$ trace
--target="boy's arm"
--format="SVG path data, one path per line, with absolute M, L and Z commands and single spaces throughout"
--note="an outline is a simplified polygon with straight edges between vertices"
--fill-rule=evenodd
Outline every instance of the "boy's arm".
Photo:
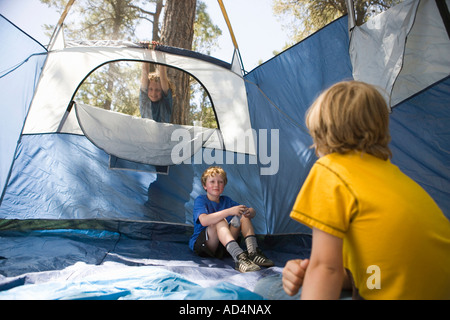
M 146 62 L 144 62 L 142 63 L 141 76 L 141 87 L 140 87 L 142 91 L 147 91 L 149 79 L 148 78 L 150 65 Z
M 164 95 L 167 95 L 169 90 L 169 85 L 166 66 L 162 65 L 160 65 L 159 68 L 160 82 L 162 90 L 164 93 Z
M 238 205 L 240 206 L 236 206 L 216 212 L 208 214 L 204 213 L 199 215 L 199 220 L 202 225 L 205 226 L 216 224 L 220 221 L 231 215 L 235 216 L 236 215 L 242 215 L 244 212 L 246 207 L 242 205 Z
M 309 264 L 307 268 L 303 285 L 301 299 L 339 299 L 343 284 L 344 278 L 344 272 L 342 256 L 343 239 L 337 237 L 315 228 L 313 228 L 313 238 L 311 255 Z

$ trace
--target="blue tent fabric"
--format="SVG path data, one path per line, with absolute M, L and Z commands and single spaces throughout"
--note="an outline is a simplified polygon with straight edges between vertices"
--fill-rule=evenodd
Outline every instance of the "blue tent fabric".
M 347 17 L 343 17 L 301 42 L 247 74 L 245 78 L 252 124 L 256 130 L 263 129 L 274 129 L 279 130 L 279 170 L 277 174 L 261 176 L 261 184 L 270 233 L 311 232 L 305 227 L 292 221 L 289 217 L 295 199 L 312 165 L 317 159 L 313 150 L 309 148 L 313 143 L 307 131 L 304 120 L 305 112 L 320 92 L 338 81 L 352 79 L 352 69 L 348 52 L 349 39 L 347 29 Z
M 44 135 L 24 135 L 19 144 L 8 187 L 0 208 L 0 218 L 5 219 L 97 219 L 155 221 L 193 225 L 192 217 L 193 201 L 200 194 L 204 193 L 200 180 L 201 174 L 210 165 L 204 164 L 183 164 L 171 167 L 168 175 L 157 175 L 152 173 L 123 170 L 108 170 L 109 156 L 89 142 L 84 136 L 61 134 L 46 134 Z M 260 214 L 254 220 L 256 230 L 262 234 L 266 233 L 266 223 L 259 190 L 259 178 L 257 165 L 239 165 L 223 164 L 224 168 L 227 172 L 229 182 L 224 192 L 236 201 L 252 207 Z M 219 157 L 228 157 L 222 151 Z
M 2 41 L 2 47 L 0 63 L 0 173 L 0 203 L 10 170 L 17 144 L 19 140 L 27 113 L 43 66 L 47 55 L 47 52 L 45 48 L 14 25 L 0 14 L 0 38 Z
M 434 199 L 446 216 L 450 221 L 450 102 L 450 77 L 448 77 L 394 107 L 390 119 L 390 129 L 392 140 L 390 146 L 393 153 L 392 162 L 423 187 Z
M 171 299 L 260 299 L 281 296 L 270 292 L 262 293 L 256 289 L 264 284 L 280 289 L 280 275 L 285 262 L 291 259 L 309 257 L 312 230 L 288 218 L 297 195 L 316 158 L 310 146 L 312 141 L 304 124 L 305 111 L 321 91 L 339 81 L 352 79 L 352 66 L 349 55 L 348 17 L 342 17 L 303 41 L 263 64 L 244 76 L 252 127 L 259 141 L 268 133 L 268 152 L 275 162 L 276 174 L 262 175 L 268 164 L 262 156 L 257 159 L 220 150 L 202 149 L 192 157 L 191 162 L 169 167 L 168 174 L 157 174 L 152 172 L 109 169 L 110 155 L 94 146 L 84 135 L 46 134 L 20 135 L 46 55 L 46 50 L 4 18 L 0 16 L 0 35 L 3 43 L 23 55 L 7 61 L 8 53 L 1 51 L 0 69 L 0 186 L 2 193 L 0 201 L 0 299 Z M 427 190 L 450 219 L 449 105 L 450 83 L 448 77 L 394 107 L 391 115 L 392 161 Z M 253 222 L 261 247 L 275 263 L 274 267 L 247 274 L 238 273 L 230 256 L 222 260 L 198 257 L 189 250 L 188 241 L 193 229 L 192 213 L 194 199 L 204 192 L 200 180 L 202 172 L 211 165 L 204 157 L 216 160 L 227 172 L 228 182 L 224 193 L 238 202 L 255 208 L 257 215 Z
M 210 164 L 194 160 L 200 155 L 194 155 L 192 163 L 169 167 L 169 175 L 108 169 L 109 155 L 95 147 L 83 136 L 63 134 L 23 135 L 18 146 L 14 163 L 0 210 L 0 233 L 2 237 L 0 248 L 0 261 L 2 297 L 26 297 L 35 290 L 42 292 L 41 297 L 51 299 L 184 298 L 204 299 L 211 296 L 233 299 L 262 298 L 251 291 L 259 280 L 268 276 L 280 275 L 285 262 L 290 259 L 308 257 L 310 250 L 310 230 L 290 220 L 288 216 L 294 199 L 315 158 L 309 147 L 311 140 L 302 124 L 304 112 L 319 90 L 336 81 L 352 75 L 347 53 L 348 39 L 344 18 L 318 33 L 318 38 L 312 37 L 247 75 L 246 82 L 252 125 L 261 139 L 260 129 L 268 130 L 269 142 L 272 128 L 279 130 L 280 146 L 268 145 L 269 154 L 276 147 L 280 150 L 278 173 L 272 176 L 261 176 L 260 171 L 267 163 L 256 163 L 248 156 L 242 157 L 226 151 L 204 149 L 200 152 L 217 160 L 226 170 L 228 177 L 225 193 L 236 201 L 255 208 L 257 215 L 253 222 L 264 252 L 275 262 L 277 266 L 254 273 L 242 274 L 234 270 L 231 258 L 220 260 L 199 258 L 190 251 L 187 245 L 192 225 L 193 200 L 204 192 L 199 177 Z M 116 290 L 115 281 L 96 282 L 90 287 L 83 281 L 60 283 L 68 271 L 74 274 L 87 268 L 94 278 L 112 264 L 120 271 L 123 267 L 145 267 L 142 272 L 158 273 L 148 279 L 151 289 L 137 292 L 132 277 L 120 279 L 126 290 Z M 298 64 L 295 72 L 286 72 L 302 52 L 310 52 L 308 58 L 312 60 L 304 65 Z M 315 83 L 308 80 L 307 73 L 322 65 L 328 66 Z M 275 80 L 290 93 L 282 97 L 273 89 Z M 325 48 L 334 46 L 340 54 L 327 54 Z M 161 287 L 153 282 L 168 284 Z M 125 273 L 133 270 L 124 268 Z
M 18 149 L 7 191 L 4 197 L 0 211 L 3 218 L 14 219 L 59 219 L 110 218 L 126 216 L 130 219 L 139 219 L 146 215 L 151 215 L 144 205 L 146 200 L 146 189 L 152 180 L 150 175 L 144 176 L 128 171 L 116 171 L 108 170 L 107 163 L 108 159 L 107 155 L 87 141 L 84 136 L 60 135 L 54 135 L 48 134 L 23 136 Z
M 83 136 L 60 134 L 24 135 L 19 144 L 13 168 L 0 210 L 0 217 L 6 219 L 106 219 L 156 221 L 192 224 L 192 212 L 193 200 L 204 191 L 200 182 L 200 175 L 210 165 L 204 162 L 198 164 L 195 154 L 190 164 L 183 164 L 169 167 L 169 175 L 158 175 L 150 173 L 108 169 L 109 156 L 94 146 Z M 255 208 L 258 214 L 254 221 L 255 231 L 260 234 L 278 234 L 298 232 L 311 232 L 307 228 L 291 221 L 289 217 L 290 210 L 300 187 L 315 159 L 313 150 L 309 149 L 311 140 L 303 126 L 303 114 L 318 93 L 328 85 L 351 76 L 351 67 L 348 56 L 348 34 L 346 30 L 346 19 L 342 18 L 332 25 L 318 32 L 316 37 L 311 37 L 250 73 L 246 77 L 251 120 L 255 130 L 280 130 L 278 147 L 279 153 L 278 173 L 271 175 L 260 175 L 261 163 L 252 164 L 247 155 L 244 164 L 238 164 L 237 156 L 232 154 L 234 164 L 229 164 L 229 153 L 221 151 L 210 151 L 227 172 L 229 182 L 224 193 L 236 201 Z M 321 67 L 326 69 L 316 73 L 315 82 L 306 75 Z M 304 52 L 309 62 L 295 63 Z M 279 87 L 287 89 L 283 96 L 277 91 Z M 268 150 L 274 153 L 275 146 L 269 145 Z

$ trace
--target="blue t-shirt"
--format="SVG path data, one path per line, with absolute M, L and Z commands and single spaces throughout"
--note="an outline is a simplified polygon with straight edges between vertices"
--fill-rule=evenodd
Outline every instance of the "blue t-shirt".
M 227 196 L 221 195 L 219 203 L 209 200 L 206 195 L 200 195 L 195 199 L 193 211 L 194 232 L 189 242 L 189 246 L 193 251 L 194 244 L 197 239 L 199 235 L 206 227 L 202 226 L 199 220 L 199 216 L 204 213 L 208 214 L 220 211 L 236 206 L 241 204 L 234 201 Z M 230 215 L 225 219 L 229 222 L 234 217 Z
M 162 93 L 162 99 L 156 102 L 152 102 L 148 96 L 148 89 L 144 91 L 141 88 L 139 98 L 141 118 L 147 118 L 152 119 L 158 122 L 170 123 L 173 110 L 173 105 L 172 90 L 169 88 L 167 96 Z

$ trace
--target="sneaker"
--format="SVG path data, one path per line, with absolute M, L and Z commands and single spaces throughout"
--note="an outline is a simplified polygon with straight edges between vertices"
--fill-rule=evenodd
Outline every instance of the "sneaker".
M 237 260 L 238 259 L 235 263 L 235 269 L 241 272 L 242 273 L 261 270 L 259 269 L 261 268 L 249 259 L 246 252 L 243 252 L 237 256 Z
M 266 257 L 258 247 L 256 250 L 256 252 L 250 253 L 248 254 L 248 258 L 252 261 L 259 266 L 267 267 L 271 267 L 274 266 L 274 262 Z

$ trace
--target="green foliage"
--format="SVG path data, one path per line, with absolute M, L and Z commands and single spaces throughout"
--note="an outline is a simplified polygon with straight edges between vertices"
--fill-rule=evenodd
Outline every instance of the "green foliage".
M 208 96 L 206 91 L 202 89 L 198 82 L 191 82 L 191 98 L 191 104 L 189 117 L 192 124 L 198 124 L 204 127 L 211 128 L 218 128 L 217 123 L 213 108 L 212 109 L 211 101 Z
M 207 7 L 205 3 L 201 1 L 198 1 L 197 6 L 196 17 L 196 21 L 194 25 L 194 33 L 193 50 L 202 53 L 209 55 L 212 48 L 218 46 L 217 40 L 222 34 L 221 29 L 217 26 L 213 24 L 207 11 Z
M 297 43 L 311 34 L 340 17 L 347 14 L 346 0 L 273 0 L 273 13 L 278 16 L 289 33 L 293 43 Z M 354 0 L 354 6 L 357 25 L 361 25 L 371 17 L 402 1 L 400 0 L 371 0 L 367 1 L 361 0 Z
M 139 87 L 140 63 L 127 62 L 123 61 L 110 64 L 101 67 L 91 74 L 82 85 L 75 96 L 75 100 L 83 103 L 113 111 L 135 116 L 140 116 L 139 105 Z M 108 91 L 108 82 L 114 81 L 114 90 Z
M 69 14 L 65 20 L 64 35 L 66 41 L 93 40 L 121 40 L 138 42 L 144 40 L 155 38 L 154 28 L 158 28 L 156 33 L 158 37 L 161 29 L 159 21 L 158 6 L 162 7 L 166 0 L 77 0 L 71 9 Z M 139 96 L 141 63 L 121 61 L 109 64 L 101 67 L 93 72 L 80 87 L 75 97 L 76 101 L 113 111 L 135 116 L 140 116 L 139 105 Z M 197 0 L 197 7 L 193 46 L 194 50 L 202 53 L 209 54 L 212 48 L 217 45 L 217 39 L 222 33 L 219 27 L 213 24 L 207 12 L 207 6 L 203 1 Z M 201 85 L 191 78 L 189 116 L 191 124 L 195 121 L 201 121 L 204 126 L 216 128 L 217 124 L 209 97 Z M 41 2 L 53 7 L 62 13 L 68 0 L 41 0 Z M 50 34 L 55 26 L 45 25 Z

